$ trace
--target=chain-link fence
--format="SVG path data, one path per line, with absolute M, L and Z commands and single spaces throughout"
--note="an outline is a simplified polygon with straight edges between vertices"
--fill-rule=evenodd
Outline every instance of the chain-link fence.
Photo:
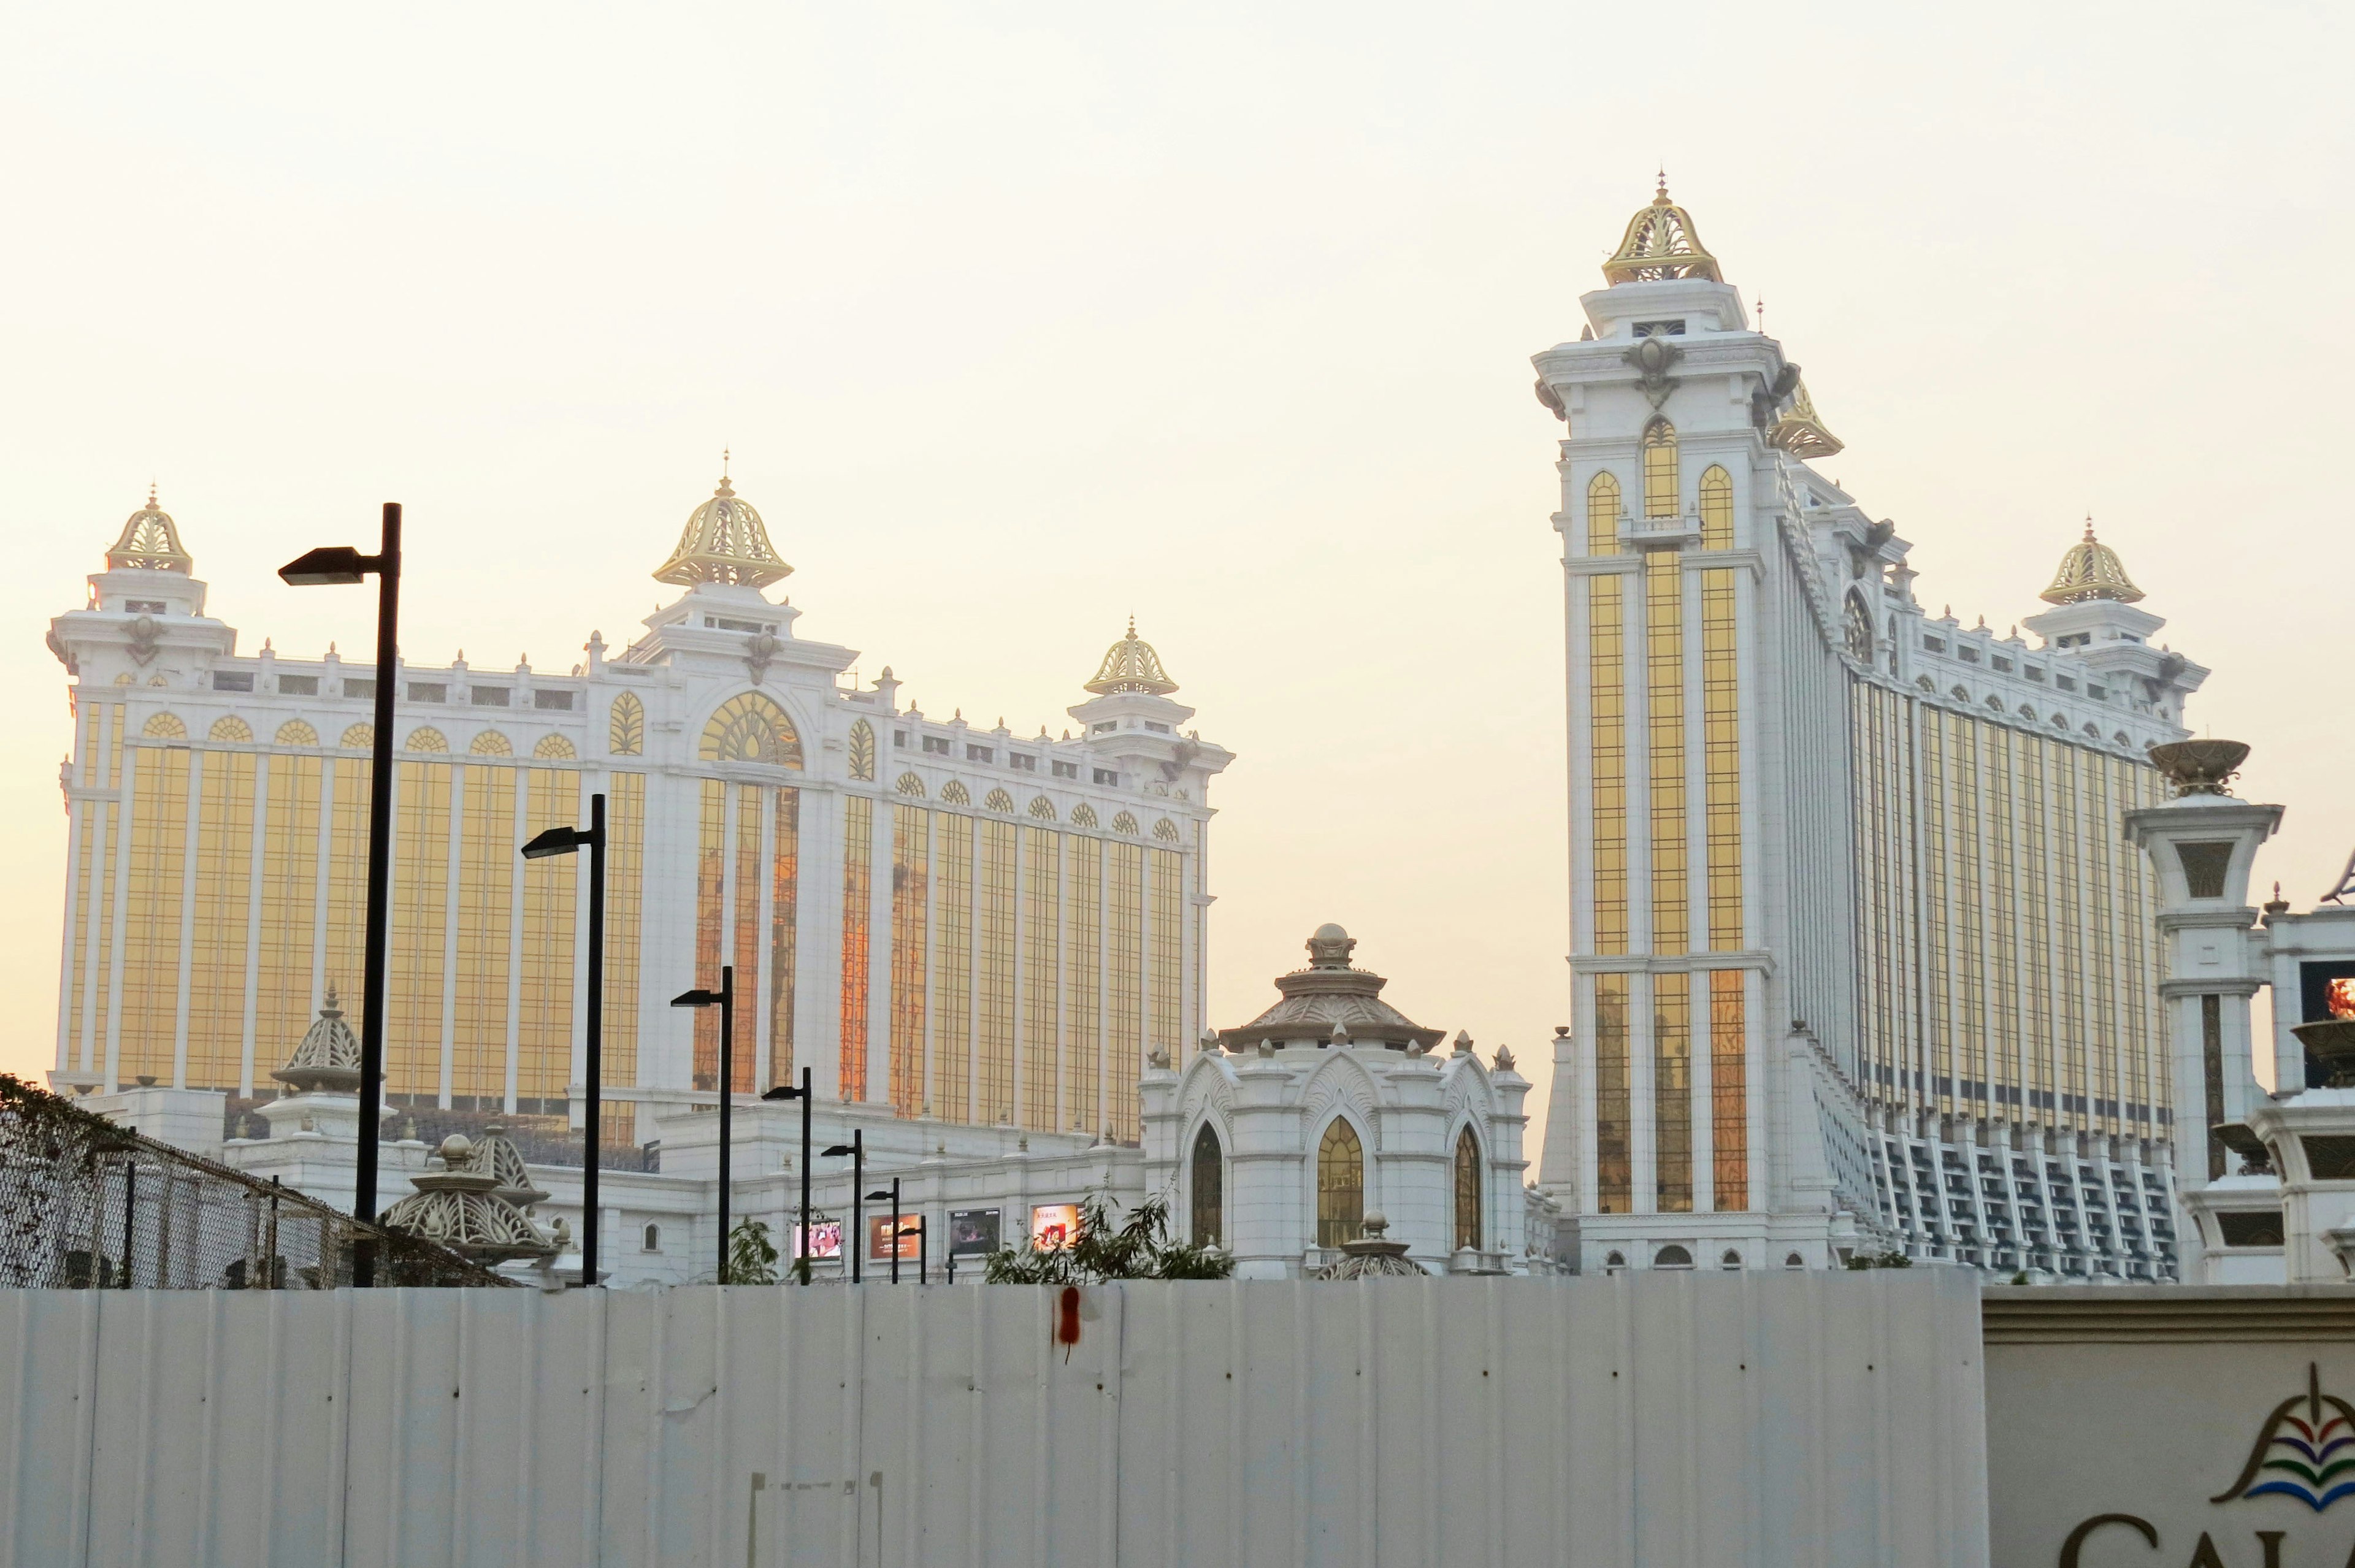
M 436 1244 L 362 1222 L 283 1185 L 262 1181 L 128 1130 L 12 1076 L 0 1073 L 0 1288 L 327 1289 L 352 1284 L 356 1253 L 371 1253 L 375 1283 L 381 1285 L 503 1286 L 513 1283 Z

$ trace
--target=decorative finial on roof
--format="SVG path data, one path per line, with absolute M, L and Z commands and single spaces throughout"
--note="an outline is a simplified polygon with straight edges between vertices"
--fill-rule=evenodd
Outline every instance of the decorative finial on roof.
M 1827 429 L 1818 416 L 1803 379 L 1795 384 L 1791 406 L 1778 417 L 1766 436 L 1770 443 L 1805 461 L 1834 455 L 1844 449 L 1844 443 Z
M 758 511 L 736 495 L 726 471 L 730 454 L 723 449 L 723 475 L 711 497 L 692 511 L 673 555 L 653 574 L 657 581 L 691 587 L 703 583 L 733 583 L 759 588 L 785 578 L 794 570 L 773 550 Z
M 1607 283 L 1695 277 L 1722 283 L 1716 261 L 1703 248 L 1689 213 L 1669 199 L 1662 170 L 1656 197 L 1631 219 L 1617 251 L 1604 264 L 1604 271 Z
M 2065 552 L 2052 583 L 2039 596 L 2050 603 L 2062 604 L 2101 600 L 2131 604 L 2146 596 L 2128 578 L 2115 552 L 2097 540 L 2089 514 L 2082 540 Z
M 1124 693 L 1166 695 L 1178 689 L 1178 683 L 1168 677 L 1155 649 L 1137 636 L 1132 614 L 1126 635 L 1108 649 L 1094 677 L 1083 685 L 1084 690 L 1100 695 Z
M 173 571 L 185 575 L 191 573 L 194 560 L 182 546 L 173 518 L 159 508 L 155 486 L 152 484 L 146 505 L 128 517 L 114 544 L 105 552 L 108 570 L 142 570 Z

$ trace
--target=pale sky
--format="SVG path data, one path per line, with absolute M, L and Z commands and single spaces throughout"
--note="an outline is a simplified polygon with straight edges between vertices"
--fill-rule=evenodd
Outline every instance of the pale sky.
M 0 539 L 17 605 L 0 641 L 0 1068 L 51 1064 L 65 836 L 56 765 L 70 741 L 63 672 L 41 645 L 153 478 L 243 652 L 368 648 L 372 595 L 284 589 L 272 569 L 315 542 L 368 543 L 383 499 L 409 507 L 403 649 L 413 661 L 570 667 L 592 627 L 621 643 L 666 591 L 648 580 L 732 446 L 735 478 L 790 562 L 800 632 L 891 665 L 926 711 L 1053 730 L 1131 611 L 1234 764 L 1212 791 L 1212 1016 L 1225 1025 L 1256 1015 L 1316 923 L 1342 921 L 1411 1017 L 1515 1050 L 1542 1090 L 1550 1025 L 1567 1019 L 1556 422 L 1531 398 L 1529 355 L 1563 339 L 1657 165 L 1849 445 L 1827 471 L 1913 543 L 1922 598 L 2001 628 L 2026 615 L 2089 510 L 2186 655 L 2214 669 L 2191 720 L 2255 746 L 2242 793 L 2290 808 L 2259 869 L 2306 908 L 2355 847 L 2346 648 L 2355 560 L 2336 415 L 2350 337 L 2347 10 L 2322 6 L 938 5 L 8 6 L 0 26 Z

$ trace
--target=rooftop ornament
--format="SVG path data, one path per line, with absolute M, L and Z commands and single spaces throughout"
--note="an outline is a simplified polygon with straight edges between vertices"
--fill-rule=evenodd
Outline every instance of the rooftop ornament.
M 1352 965 L 1348 960 L 1357 942 L 1338 923 L 1322 924 L 1305 944 L 1313 962 L 1308 967 L 1276 977 L 1275 984 L 1283 998 L 1247 1026 L 1218 1031 L 1228 1051 L 1239 1052 L 1255 1046 L 1264 1056 L 1289 1043 L 1336 1048 L 1377 1046 L 1420 1055 L 1443 1043 L 1444 1031 L 1423 1028 L 1379 997 L 1387 978 Z
M 359 1040 L 346 1020 L 333 984 L 329 985 L 325 1003 L 284 1068 L 273 1072 L 271 1077 L 291 1086 L 297 1093 L 357 1093 L 361 1079 Z
M 1137 636 L 1133 615 L 1125 637 L 1110 646 L 1094 678 L 1085 683 L 1082 689 L 1100 695 L 1132 693 L 1163 696 L 1178 690 L 1178 684 L 1167 677 L 1156 650 Z
M 759 513 L 732 490 L 723 453 L 723 476 L 711 497 L 692 511 L 674 554 L 653 574 L 657 581 L 689 587 L 704 583 L 731 583 L 759 588 L 783 579 L 794 570 L 773 549 Z
M 2197 795 L 2229 796 L 2225 784 L 2233 778 L 2251 750 L 2247 744 L 2234 741 L 2202 738 L 2153 745 L 2149 749 L 2150 759 L 2172 786 L 2177 798 Z
M 1791 407 L 1780 415 L 1766 433 L 1769 443 L 1802 460 L 1828 457 L 1844 450 L 1844 443 L 1822 424 L 1803 380 L 1799 380 L 1793 390 Z
M 535 1202 L 547 1195 L 530 1189 L 520 1157 L 496 1124 L 478 1144 L 454 1133 L 444 1140 L 439 1151 L 444 1168 L 410 1178 L 418 1190 L 384 1212 L 382 1224 L 438 1243 L 477 1263 L 491 1266 L 511 1259 L 551 1257 L 557 1248 L 516 1205 L 519 1197 Z
M 1316 1277 L 1326 1280 L 1354 1280 L 1388 1277 L 1423 1277 L 1430 1272 L 1407 1257 L 1408 1243 L 1387 1239 L 1387 1217 L 1378 1211 L 1363 1215 L 1361 1236 L 1339 1244 L 1344 1257 L 1320 1269 Z
M 2128 578 L 2116 553 L 2098 541 L 2089 516 L 2082 540 L 2064 554 L 2053 581 L 2039 597 L 2054 605 L 2102 600 L 2131 604 L 2146 596 Z
M 1617 251 L 1604 265 L 1607 283 L 1691 278 L 1722 283 L 1717 262 L 1702 246 L 1689 214 L 1668 197 L 1663 170 L 1655 198 L 1631 219 Z
M 173 518 L 159 508 L 153 485 L 146 505 L 128 517 L 115 543 L 105 552 L 108 570 L 143 570 L 170 571 L 186 575 L 192 571 L 193 559 L 181 545 Z

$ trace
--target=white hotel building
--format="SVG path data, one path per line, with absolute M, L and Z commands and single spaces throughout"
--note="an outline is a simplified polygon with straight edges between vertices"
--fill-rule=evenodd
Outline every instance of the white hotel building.
M 1112 646 L 1060 740 L 901 708 L 890 669 L 863 689 L 844 683 L 855 651 L 795 635 L 799 609 L 763 592 L 788 574 L 754 509 L 723 479 L 655 575 L 682 591 L 623 649 L 591 635 L 571 668 L 400 667 L 386 1089 L 392 1105 L 497 1114 L 520 1133 L 559 1134 L 582 1076 L 585 859 L 523 861 L 517 847 L 547 826 L 585 820 L 592 792 L 608 795 L 612 835 L 605 1017 L 610 1144 L 645 1141 L 655 1106 L 709 1103 L 717 1084 L 717 1015 L 666 1005 L 732 962 L 739 997 L 735 1087 L 751 1093 L 811 1069 L 820 1096 L 947 1123 L 1139 1138 L 1137 1084 L 1150 1054 L 1177 1055 L 1202 1032 L 1207 788 L 1231 754 L 1195 735 L 1154 650 L 1131 632 Z M 55 1075 L 83 1089 L 156 1084 L 255 1095 L 334 988 L 356 1004 L 361 970 L 373 666 L 238 651 L 239 632 L 211 617 L 174 522 L 151 499 L 127 520 L 83 606 L 54 619 L 49 643 L 71 676 L 78 742 L 62 773 L 71 827 Z
M 2089 526 L 2020 635 L 1928 613 L 1893 523 L 1875 520 L 1818 466 L 1838 450 L 1782 344 L 1760 332 L 1666 187 L 1632 219 L 1577 338 L 1536 355 L 1538 398 L 1568 425 L 1558 449 L 1566 598 L 1575 1029 L 1559 1039 L 1541 1184 L 1577 1221 L 1580 1267 L 1827 1265 L 1847 1253 L 1899 1251 L 2000 1271 L 2153 1279 L 2174 1274 L 2170 1093 L 2150 868 L 2124 833 L 2125 814 L 2163 797 L 2145 747 L 2183 736 L 2183 702 L 2207 672 L 2151 641 L 2161 624 Z

